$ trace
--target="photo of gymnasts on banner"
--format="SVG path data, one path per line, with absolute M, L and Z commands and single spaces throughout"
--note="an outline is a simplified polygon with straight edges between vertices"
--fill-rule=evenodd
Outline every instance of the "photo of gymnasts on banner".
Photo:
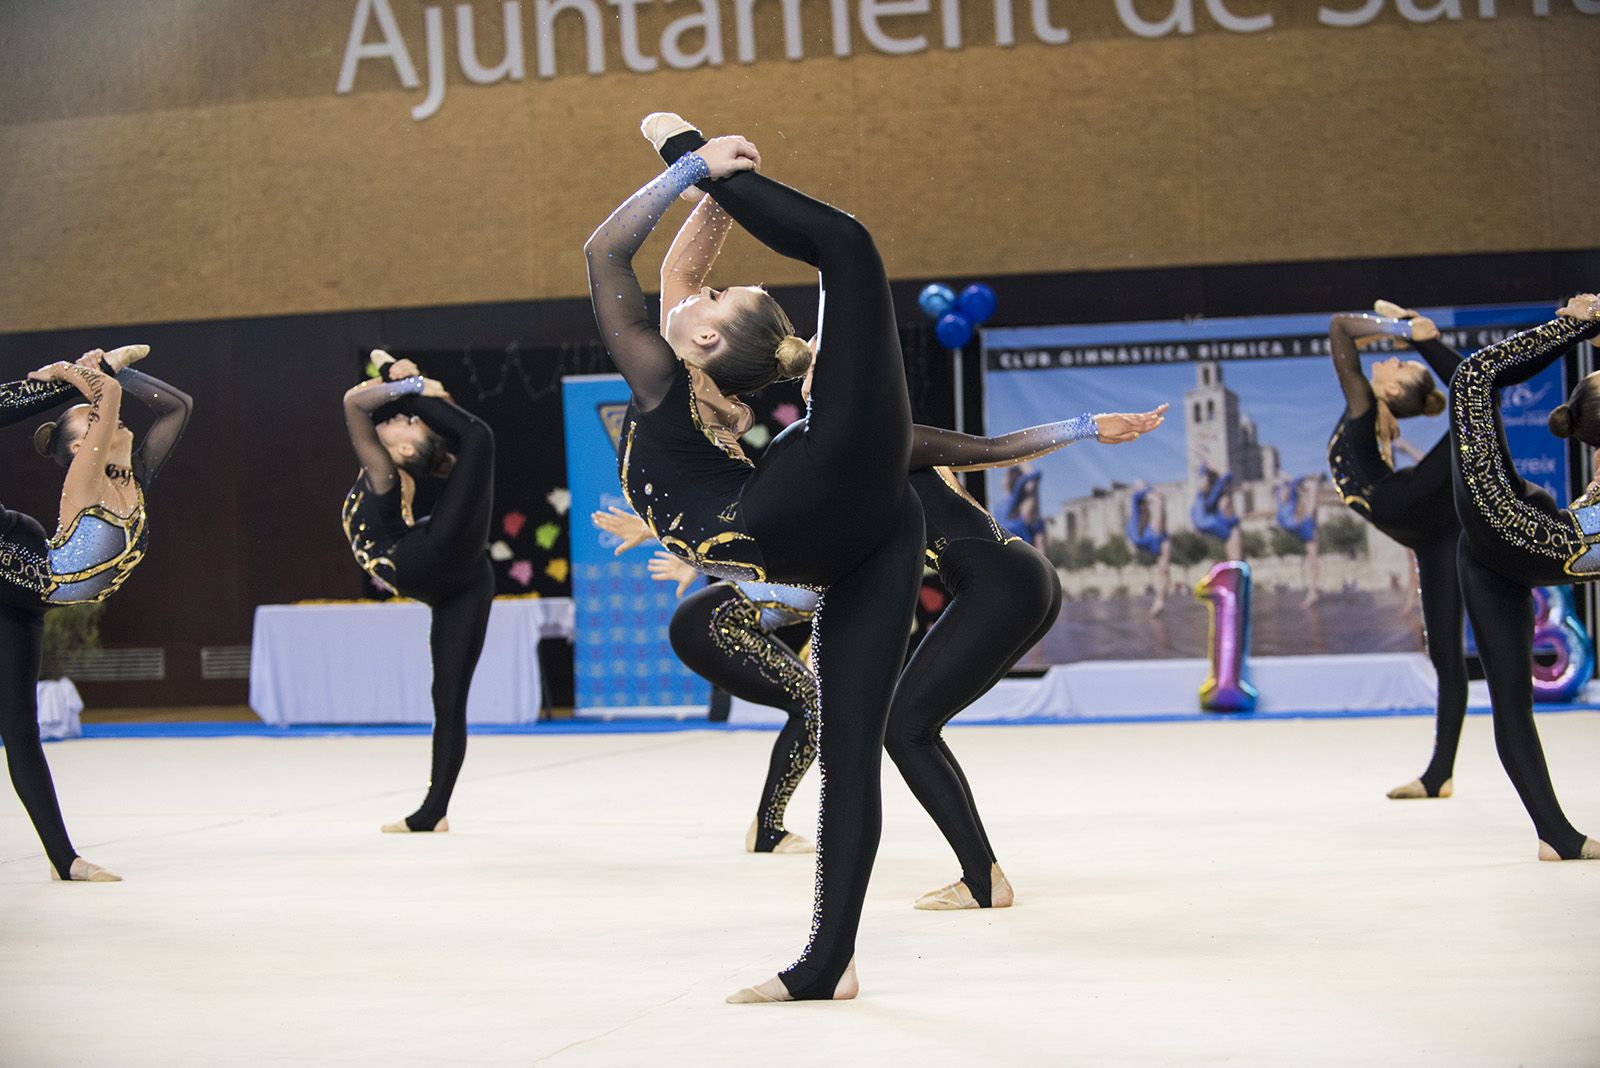
M 1192 594 L 1195 584 L 1220 560 L 1245 560 L 1253 574 L 1252 656 L 1396 653 L 1424 649 L 1415 551 L 1379 531 L 1354 507 L 1329 465 L 1334 432 L 1376 434 L 1397 471 L 1419 463 L 1448 434 L 1442 399 L 1453 360 L 1550 316 L 1554 306 L 1530 305 L 1493 308 L 1390 310 L 1404 316 L 1353 313 L 993 330 L 984 334 L 986 424 L 991 434 L 1061 418 L 1064 412 L 1146 409 L 1167 401 L 1171 433 L 1155 434 L 1117 449 L 1067 448 L 1019 466 L 986 472 L 989 508 L 1001 524 L 1045 553 L 1060 575 L 1066 605 L 1053 629 L 1020 666 L 1024 669 L 1087 661 L 1207 656 L 1209 609 Z M 1561 501 L 1570 496 L 1564 444 L 1544 431 L 1547 415 L 1566 395 L 1560 362 L 1502 398 L 1507 435 L 1521 474 Z M 1415 392 L 1416 404 L 1383 405 L 1377 427 L 1349 420 L 1333 357 L 1340 344 L 1354 345 L 1366 376 L 1380 388 L 1392 380 Z

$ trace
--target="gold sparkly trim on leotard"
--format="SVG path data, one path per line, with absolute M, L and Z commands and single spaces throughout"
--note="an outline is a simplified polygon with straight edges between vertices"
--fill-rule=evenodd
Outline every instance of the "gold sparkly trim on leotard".
M 764 829 L 782 831 L 784 813 L 794 791 L 815 758 L 818 708 L 818 687 L 814 674 L 762 627 L 762 605 L 747 597 L 735 584 L 728 585 L 739 595 L 716 606 L 711 615 L 711 637 L 716 648 L 729 658 L 738 657 L 751 664 L 765 680 L 777 686 L 804 710 L 805 730 L 786 755 L 786 767 L 773 792 L 764 801 L 759 821 Z
M 397 571 L 393 560 L 379 552 L 374 552 L 377 543 L 375 539 L 367 536 L 367 524 L 352 525 L 365 496 L 365 490 L 358 486 L 349 493 L 341 511 L 341 522 L 354 558 L 358 565 L 380 587 L 392 594 L 399 595 L 395 582 Z M 403 517 L 409 526 L 412 520 L 402 493 L 402 507 Z M 387 568 L 387 575 L 379 573 L 379 568 Z
M 142 486 L 134 481 L 136 500 L 130 515 L 122 516 L 99 504 L 91 505 L 79 511 L 67 528 L 48 541 L 51 557 L 51 593 L 58 589 L 93 579 L 110 571 L 115 571 L 106 585 L 87 598 L 68 598 L 53 603 L 102 603 L 120 588 L 145 556 L 142 545 L 146 535 L 147 513 Z M 70 545 L 85 517 L 91 517 L 123 532 L 123 547 L 110 558 L 70 572 L 55 571 L 55 551 Z
M 1593 575 L 1593 570 L 1576 570 L 1580 566 L 1600 569 L 1600 564 L 1584 563 L 1600 536 L 1587 530 L 1571 509 L 1552 514 L 1524 500 L 1519 493 L 1523 482 L 1501 449 L 1502 433 L 1496 393 L 1498 379 L 1518 366 L 1594 333 L 1595 323 L 1564 317 L 1512 336 L 1466 359 L 1455 373 L 1450 394 L 1452 426 L 1456 434 L 1458 471 L 1465 486 L 1469 504 L 1495 532 L 1509 544 L 1530 553 L 1561 561 L 1568 575 Z M 1600 516 L 1594 516 L 1591 524 L 1600 528 Z M 1589 505 L 1579 509 L 1587 516 Z
M 984 516 L 997 543 L 1004 545 L 1022 539 L 1004 530 L 987 509 L 968 493 L 950 467 L 940 466 L 932 469 L 939 478 L 962 499 Z M 949 548 L 950 540 L 941 536 L 936 538 L 926 546 L 925 551 L 929 566 L 935 571 L 940 571 L 940 561 L 944 552 Z

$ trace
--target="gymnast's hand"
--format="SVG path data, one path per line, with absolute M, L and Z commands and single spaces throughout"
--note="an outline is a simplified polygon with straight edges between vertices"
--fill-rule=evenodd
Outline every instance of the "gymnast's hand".
M 402 358 L 396 360 L 385 369 L 385 377 L 392 381 L 421 375 L 421 371 L 412 359 Z
M 1558 315 L 1588 321 L 1600 320 L 1600 295 L 1592 294 L 1580 294 L 1573 297 L 1558 311 Z
M 653 539 L 653 533 L 640 517 L 631 512 L 612 506 L 608 512 L 596 511 L 591 514 L 591 522 L 598 529 L 611 534 L 621 539 L 621 544 L 615 549 L 614 554 L 619 556 L 637 546 Z
M 694 153 L 705 161 L 709 170 L 709 177 L 713 179 L 725 178 L 736 172 L 759 169 L 760 157 L 754 145 L 746 139 L 735 135 L 713 138 Z
M 1104 413 L 1093 416 L 1099 443 L 1114 444 L 1131 442 L 1161 425 L 1169 405 L 1164 403 L 1156 409 L 1143 413 Z
M 693 568 L 666 551 L 657 551 L 647 566 L 653 580 L 677 583 L 676 596 L 681 598 L 701 575 Z

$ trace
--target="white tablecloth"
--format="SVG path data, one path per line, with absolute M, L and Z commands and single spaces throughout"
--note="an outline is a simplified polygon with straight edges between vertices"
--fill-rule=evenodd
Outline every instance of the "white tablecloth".
M 432 719 L 431 692 L 432 674 L 428 643 L 431 613 L 425 605 L 413 602 L 260 606 L 255 615 L 251 660 L 250 704 L 263 721 L 277 726 L 304 723 L 429 723 Z M 542 637 L 573 637 L 573 602 L 568 598 L 496 599 L 468 701 L 468 721 L 483 724 L 514 724 L 537 720 L 543 700 L 537 646 Z

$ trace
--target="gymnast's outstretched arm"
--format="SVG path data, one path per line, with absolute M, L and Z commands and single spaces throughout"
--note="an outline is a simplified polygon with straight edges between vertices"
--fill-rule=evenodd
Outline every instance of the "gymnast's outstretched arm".
M 1085 414 L 1072 419 L 1028 428 L 992 437 L 981 437 L 915 424 L 912 429 L 911 471 L 941 465 L 963 471 L 1009 466 L 1049 454 L 1075 441 L 1091 439 L 1110 444 L 1132 441 L 1161 425 L 1168 406 L 1164 404 L 1149 412 Z

